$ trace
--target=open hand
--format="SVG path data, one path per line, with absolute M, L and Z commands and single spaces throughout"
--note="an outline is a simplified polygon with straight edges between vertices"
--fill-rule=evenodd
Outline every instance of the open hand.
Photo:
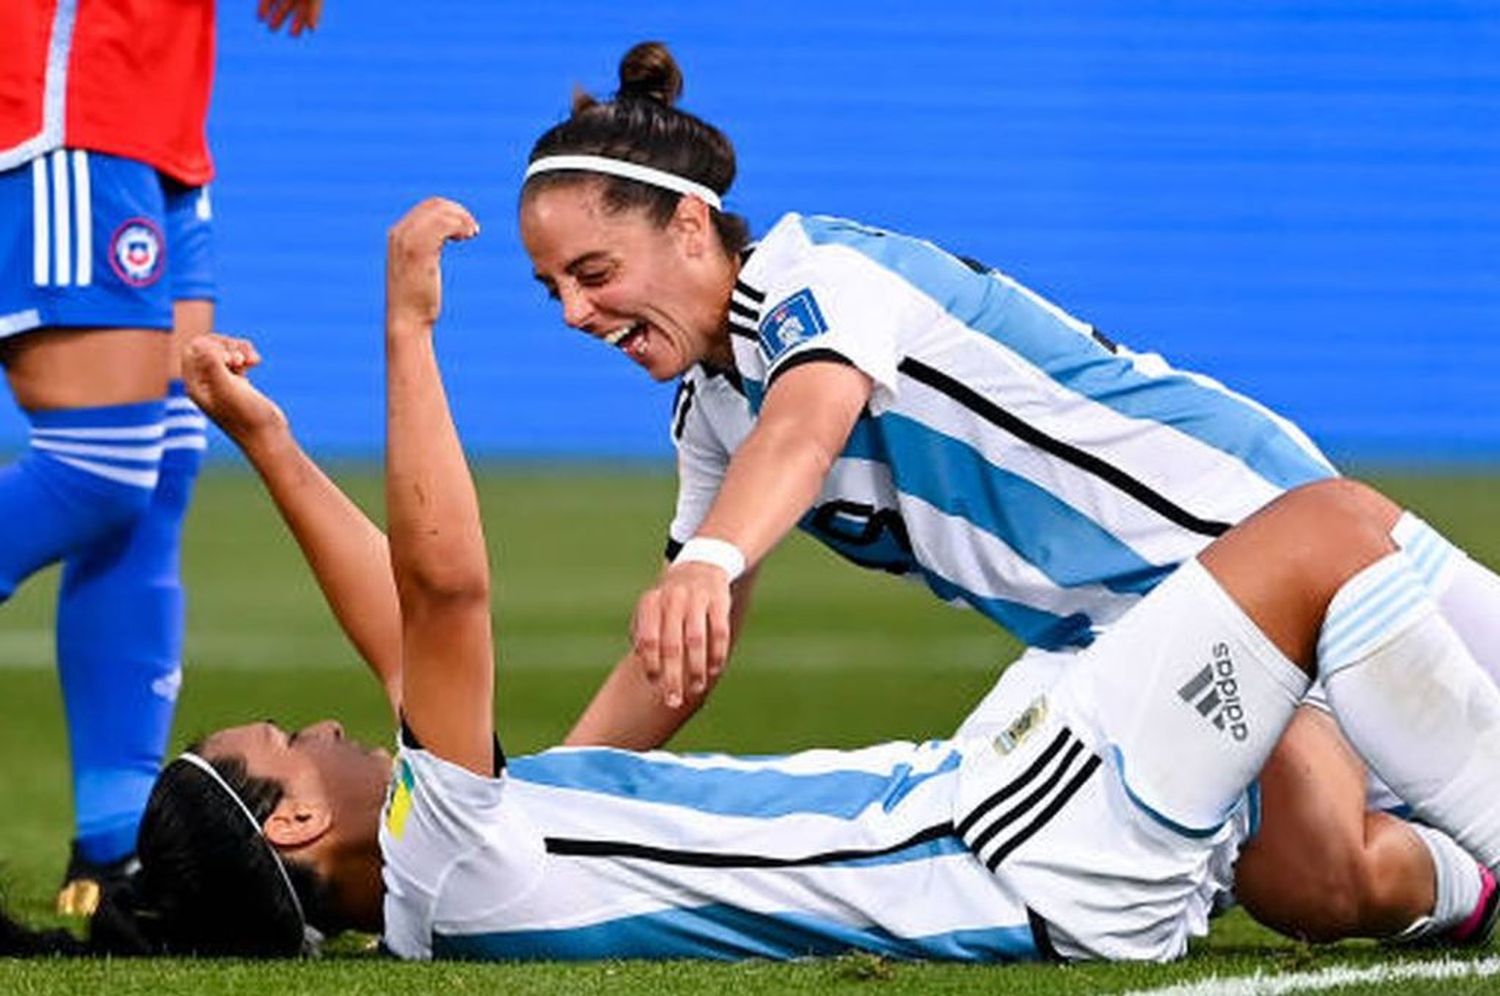
M 700 561 L 669 565 L 656 585 L 640 597 L 632 625 L 633 653 L 647 679 L 656 685 L 666 706 L 680 708 L 689 696 L 701 696 L 722 671 L 729 654 L 731 629 L 730 620 L 731 595 L 729 576 L 723 568 Z

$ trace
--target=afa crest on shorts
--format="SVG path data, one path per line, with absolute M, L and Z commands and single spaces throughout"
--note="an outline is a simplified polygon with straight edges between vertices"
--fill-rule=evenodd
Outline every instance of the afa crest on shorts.
M 143 287 L 155 283 L 163 274 L 165 259 L 165 243 L 160 228 L 150 219 L 138 217 L 127 220 L 117 228 L 110 242 L 110 264 L 117 276 L 130 286 Z
M 827 330 L 827 324 L 810 288 L 804 288 L 779 303 L 762 319 L 759 329 L 761 347 L 768 360 L 773 361 L 792 346 L 821 334 Z

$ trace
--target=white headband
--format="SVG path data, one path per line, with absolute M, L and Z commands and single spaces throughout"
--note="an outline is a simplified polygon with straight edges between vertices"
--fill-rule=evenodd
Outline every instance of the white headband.
M 578 170 L 607 174 L 637 181 L 681 194 L 695 196 L 715 210 L 723 210 L 720 196 L 707 186 L 672 173 L 635 163 L 607 157 L 588 155 L 559 155 L 540 158 L 528 165 L 523 182 L 540 173 L 570 170 Z
M 281 856 L 273 844 L 265 838 L 262 826 L 239 795 L 207 760 L 192 752 L 184 752 L 177 758 L 188 762 L 211 777 L 233 801 L 252 826 L 256 834 L 268 848 L 296 911 L 304 932 L 304 950 L 315 947 L 322 937 L 307 921 L 302 905 Z

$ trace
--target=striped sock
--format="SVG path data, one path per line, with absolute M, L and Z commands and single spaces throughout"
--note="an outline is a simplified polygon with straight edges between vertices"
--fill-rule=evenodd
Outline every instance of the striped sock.
M 8 597 L 31 573 L 132 523 L 147 507 L 158 481 L 162 450 L 164 402 L 159 400 L 117 406 L 26 412 L 31 427 L 29 450 L 0 472 L 0 600 Z
M 1320 674 L 1326 685 L 1329 702 L 1348 739 L 1369 764 L 1421 818 L 1448 833 L 1489 867 L 1500 861 L 1500 798 L 1493 789 L 1500 780 L 1500 692 L 1475 662 L 1451 626 L 1441 617 L 1407 556 L 1394 552 L 1362 570 L 1343 585 L 1327 609 L 1318 648 Z
M 76 836 L 79 854 L 97 864 L 108 864 L 133 852 L 138 823 L 165 750 L 180 684 L 185 598 L 179 575 L 181 529 L 204 446 L 206 422 L 177 382 L 173 383 L 167 401 L 166 431 L 159 478 L 149 506 L 132 527 L 69 558 L 65 563 L 58 610 L 58 652 L 73 764 Z
M 1406 511 L 1391 531 L 1391 537 L 1411 560 L 1414 569 L 1437 603 L 1439 610 L 1494 682 L 1500 683 L 1500 576 L 1473 560 L 1420 518 Z

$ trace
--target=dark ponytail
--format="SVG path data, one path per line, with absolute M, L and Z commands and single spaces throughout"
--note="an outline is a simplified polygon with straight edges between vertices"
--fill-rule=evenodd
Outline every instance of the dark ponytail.
M 310 952 L 317 935 L 342 929 L 334 917 L 331 890 L 310 869 L 292 862 L 283 863 L 259 830 L 284 794 L 279 783 L 250 776 L 242 759 L 218 756 L 209 762 L 219 779 L 184 757 L 165 766 L 149 797 L 138 838 L 139 873 L 122 885 L 107 889 L 90 921 L 88 941 L 79 941 L 66 931 L 35 931 L 0 913 L 0 956 L 54 955 L 291 957 Z
M 684 88 L 683 74 L 666 45 L 653 40 L 636 44 L 623 56 L 619 68 L 619 88 L 611 101 L 601 101 L 583 92 L 575 93 L 571 117 L 546 132 L 534 145 L 529 161 L 557 155 L 596 155 L 644 165 L 692 180 L 724 196 L 737 176 L 733 144 L 721 131 L 701 119 L 674 107 Z M 665 225 L 674 213 L 681 194 L 630 179 L 571 170 L 534 175 L 523 187 L 522 198 L 549 187 L 579 182 L 580 176 L 601 184 L 604 204 L 612 213 L 629 209 L 645 210 L 657 226 Z M 713 224 L 727 254 L 738 254 L 749 242 L 749 225 L 742 216 L 710 208 Z

